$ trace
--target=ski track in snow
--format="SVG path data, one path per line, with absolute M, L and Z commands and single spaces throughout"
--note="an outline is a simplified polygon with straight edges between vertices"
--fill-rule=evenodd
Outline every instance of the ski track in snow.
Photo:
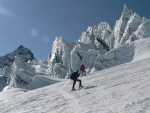
M 69 100 L 71 100 L 72 101 L 71 106 L 72 107 L 73 107 L 75 113 L 82 113 L 82 110 L 79 104 L 79 101 L 78 100 L 74 95 L 67 92 L 63 90 L 67 85 L 68 82 L 65 82 L 60 91 L 63 96 Z

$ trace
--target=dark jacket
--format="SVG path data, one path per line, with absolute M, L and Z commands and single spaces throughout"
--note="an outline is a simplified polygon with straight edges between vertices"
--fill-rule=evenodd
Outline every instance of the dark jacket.
M 73 72 L 70 77 L 70 79 L 76 79 L 81 75 L 77 72 Z

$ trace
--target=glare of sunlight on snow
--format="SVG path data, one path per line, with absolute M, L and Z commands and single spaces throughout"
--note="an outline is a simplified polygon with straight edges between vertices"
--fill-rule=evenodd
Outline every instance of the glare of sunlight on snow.
M 47 36 L 43 36 L 42 41 L 44 44 L 48 44 L 50 41 L 49 37 Z
M 32 28 L 34 29 L 31 29 L 30 33 L 33 37 L 37 37 L 39 33 L 37 29 L 36 28 Z

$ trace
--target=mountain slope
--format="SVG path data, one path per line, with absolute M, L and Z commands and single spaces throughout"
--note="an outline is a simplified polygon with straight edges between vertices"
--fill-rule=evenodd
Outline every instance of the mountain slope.
M 14 51 L 2 57 L 0 57 L 0 67 L 2 68 L 6 65 L 11 66 L 14 61 L 14 58 L 16 55 L 22 58 L 23 61 L 27 62 L 29 60 L 34 60 L 35 58 L 33 54 L 29 49 L 24 47 L 24 45 L 23 47 L 22 45 L 18 47 L 17 50 Z
M 0 111 L 3 112 L 14 113 L 18 112 L 31 113 L 39 113 L 43 112 L 48 113 L 149 113 L 150 111 L 150 58 L 147 59 L 139 60 L 140 61 L 128 63 L 103 70 L 95 73 L 86 77 L 81 78 L 83 82 L 83 85 L 87 87 L 87 89 L 79 90 L 72 92 L 70 92 L 73 83 L 69 80 L 65 80 L 59 83 L 42 88 L 36 89 L 37 90 L 28 91 L 20 89 L 15 89 L 0 93 Z M 77 82 L 76 86 L 77 88 L 78 84 Z

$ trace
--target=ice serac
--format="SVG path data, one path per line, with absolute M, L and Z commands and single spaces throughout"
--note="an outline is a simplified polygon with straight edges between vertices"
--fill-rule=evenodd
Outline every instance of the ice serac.
M 61 78 L 65 78 L 67 74 L 69 66 L 65 67 L 62 63 L 57 63 L 53 66 L 53 70 L 52 74 L 53 72 L 52 76 L 54 77 Z
M 15 88 L 21 88 L 30 89 L 30 90 L 42 87 L 53 84 L 60 81 L 60 80 L 52 78 L 51 78 L 47 75 L 40 73 L 35 73 L 35 69 L 32 67 L 31 66 L 32 63 L 34 63 L 39 64 L 35 61 L 33 62 L 33 61 L 29 63 L 29 62 L 27 63 L 23 62 L 23 61 L 20 57 L 16 56 L 15 59 L 15 60 L 12 66 L 12 72 L 10 76 L 9 77 L 9 81 L 8 79 L 9 85 L 4 88 L 5 90 Z M 44 68 L 43 66 L 42 69 Z M 45 62 L 44 63 L 45 65 Z M 45 69 L 46 71 L 46 68 Z
M 126 42 L 129 38 L 132 33 L 137 30 L 138 26 L 141 24 L 142 20 L 140 16 L 136 13 L 134 13 L 131 17 L 129 21 L 128 22 L 123 35 L 119 44 L 120 45 L 125 44 L 123 43 L 127 43 Z
M 95 42 L 95 38 L 94 34 L 93 34 L 96 28 L 90 27 L 88 27 L 87 31 L 83 32 L 82 33 L 82 34 L 78 41 L 79 42 L 87 45 L 91 48 L 95 49 L 96 48 L 94 42 Z
M 119 20 L 117 20 L 114 28 L 114 38 L 115 36 L 114 48 L 117 48 L 119 45 L 122 37 L 124 33 L 127 26 L 128 22 L 133 14 L 133 12 L 130 8 L 129 10 L 125 4 L 123 10 L 123 11 L 121 16 Z
M 103 55 L 112 48 L 112 44 L 113 45 L 111 41 L 113 41 L 114 40 L 113 32 L 110 25 L 106 22 L 102 22 L 96 27 L 97 26 L 92 27 L 88 27 L 87 31 L 83 32 L 80 38 L 79 39 L 71 52 L 70 60 L 71 66 L 72 71 L 75 71 L 79 69 L 81 64 L 85 64 L 87 71 L 89 71 L 93 68 L 91 67 L 95 67 L 96 57 L 99 55 L 97 54 L 101 54 Z
M 17 50 L 13 51 L 13 52 L 6 55 L 2 57 L 0 57 L 0 67 L 2 68 L 6 65 L 11 66 L 13 64 L 15 56 L 17 55 L 17 56 L 21 57 L 24 62 L 27 62 L 29 60 L 34 60 L 35 58 L 33 54 L 29 49 L 24 47 L 24 45 L 23 47 L 22 45 L 18 47 Z
M 72 50 L 74 46 L 74 44 L 72 43 L 70 43 L 65 40 L 60 36 L 56 37 L 56 38 L 53 44 L 52 49 L 51 55 L 49 57 L 49 63 L 51 66 L 51 73 L 53 74 L 52 76 L 60 78 L 65 78 L 68 72 L 68 71 L 70 64 L 70 55 Z
M 60 80 L 55 78 L 56 79 L 46 76 L 48 75 L 37 75 L 33 77 L 32 82 L 31 82 L 27 85 L 27 89 L 31 89 L 30 90 L 42 87 L 53 84 L 59 82 L 60 82 Z
M 30 83 L 35 75 L 35 71 L 34 68 L 33 68 L 26 63 L 24 62 L 23 61 L 20 57 L 16 56 L 12 67 L 12 71 L 13 71 L 12 75 L 10 75 L 10 81 L 9 86 L 12 88 L 22 88 L 26 86 L 26 85 Z
M 102 22 L 97 26 L 99 27 L 93 26 L 95 27 L 88 27 L 87 31 L 83 32 L 81 36 L 78 41 L 78 42 L 88 45 L 88 49 L 99 49 L 103 50 L 104 49 L 109 50 L 110 48 L 110 36 L 112 32 L 112 30 L 110 26 L 107 22 Z
M 138 39 L 150 37 L 150 31 L 149 33 L 150 29 L 150 19 L 144 19 L 144 21 L 140 24 L 138 28 L 132 35 L 133 36 L 137 37 L 135 38 Z M 129 38 L 132 39 L 132 37 Z
M 150 37 L 145 38 L 141 39 L 140 39 L 133 42 L 124 44 L 115 49 L 112 50 L 108 52 L 104 55 L 99 54 L 97 57 L 96 57 L 94 66 L 95 70 L 99 70 L 111 67 L 122 64 L 126 63 L 133 62 L 149 58 L 150 54 L 150 45 L 149 47 L 150 43 Z
M 70 63 L 71 61 L 71 68 L 74 72 L 78 70 L 79 70 L 80 65 L 84 62 L 85 58 L 85 56 L 87 56 L 86 52 L 85 52 L 79 47 L 75 46 L 72 51 L 71 54 Z
M 73 44 L 70 43 L 66 41 L 60 36 L 56 37 L 56 38 L 54 42 L 52 47 L 52 51 L 50 56 L 49 61 L 50 62 L 53 64 L 58 63 L 63 63 L 65 66 L 69 64 L 70 54 L 73 47 Z
M 44 60 L 31 60 L 33 61 L 29 61 L 26 63 L 35 69 L 35 73 L 37 74 L 41 73 L 42 74 L 46 74 L 48 70 L 49 66 L 48 61 Z
M 62 38 L 60 37 L 56 37 L 55 41 L 53 42 L 52 49 L 50 56 L 49 61 L 50 62 L 53 64 L 61 62 L 61 59 L 59 55 L 62 54 L 61 49 L 62 49 L 61 46 Z
M 88 65 L 87 65 L 86 69 L 89 74 L 90 70 L 94 67 L 96 67 L 96 63 L 98 63 L 96 60 L 97 60 L 97 57 L 98 55 L 104 55 L 106 53 L 106 51 L 101 51 L 101 50 L 93 50 L 93 49 L 89 49 L 87 53 L 88 54 L 88 59 L 87 59 Z M 97 65 L 98 66 L 98 68 L 100 67 L 101 64 L 100 63 Z M 99 66 L 98 65 L 99 65 Z
M 116 22 L 115 26 L 110 26 L 110 24 L 106 22 L 102 22 L 100 23 L 96 26 L 92 26 L 88 27 L 86 31 L 81 33 L 82 34 L 78 40 L 71 46 L 71 44 L 66 41 L 61 37 L 56 37 L 56 39 L 53 44 L 51 53 L 49 56 L 49 63 L 50 67 L 49 68 L 51 73 L 50 75 L 61 78 L 66 78 L 65 76 L 72 72 L 77 70 L 80 68 L 81 64 L 85 64 L 86 68 L 86 71 L 90 72 L 90 73 L 95 71 L 92 70 L 96 70 L 96 71 L 110 67 L 132 61 L 135 51 L 134 53 L 134 48 L 133 44 L 129 44 L 132 42 L 139 39 L 144 38 L 150 37 L 150 19 L 143 18 L 139 16 L 136 12 L 133 12 L 130 8 L 129 10 L 125 4 L 123 10 L 123 11 L 120 17 Z M 130 51 L 132 53 L 127 53 Z M 127 47 L 129 46 L 130 48 Z
M 104 44 L 104 47 L 106 47 L 107 50 L 109 50 L 110 47 L 110 36 L 112 32 L 111 26 L 107 22 L 102 22 L 98 25 L 97 33 L 96 36 L 98 41 L 103 40 L 103 43 L 101 42 L 100 43 Z M 105 43 L 105 44 L 104 44 Z

